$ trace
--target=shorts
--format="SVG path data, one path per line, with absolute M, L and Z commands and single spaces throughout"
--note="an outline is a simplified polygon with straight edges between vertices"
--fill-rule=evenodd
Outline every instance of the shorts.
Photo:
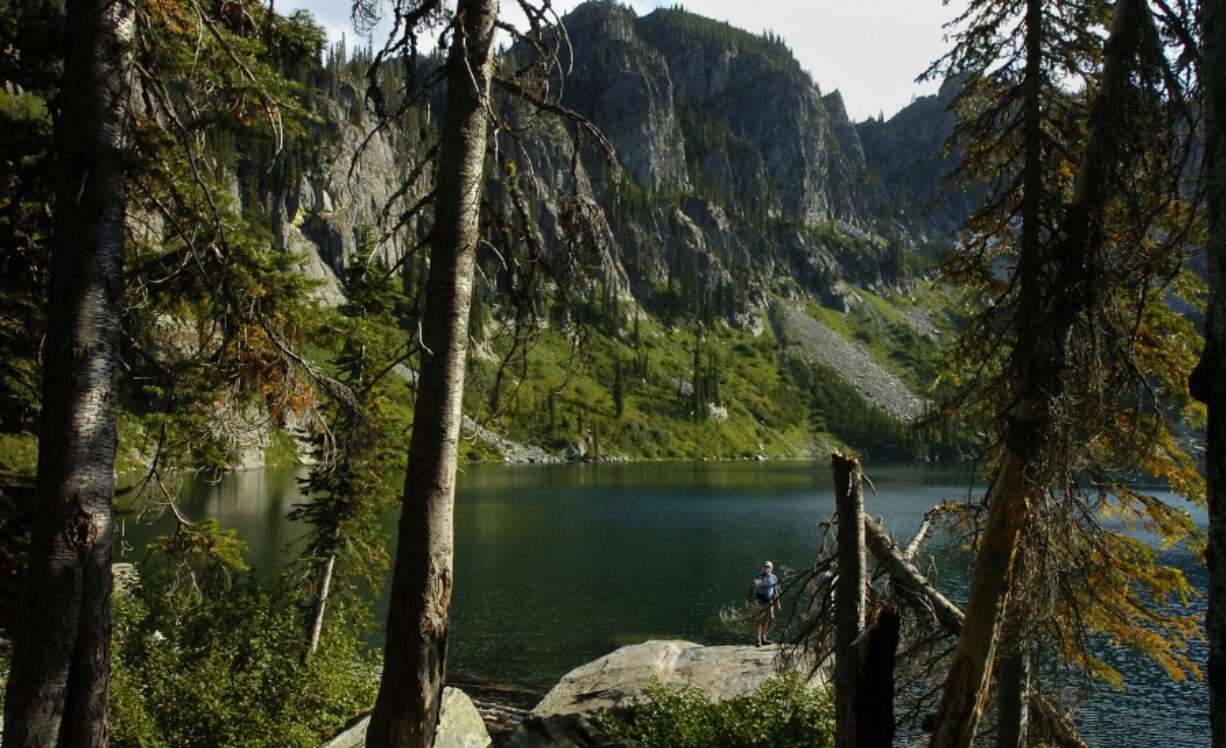
M 768 598 L 764 598 L 759 596 L 755 596 L 753 602 L 759 609 L 759 615 L 765 613 L 769 618 L 773 619 L 775 615 L 775 606 L 773 601 Z

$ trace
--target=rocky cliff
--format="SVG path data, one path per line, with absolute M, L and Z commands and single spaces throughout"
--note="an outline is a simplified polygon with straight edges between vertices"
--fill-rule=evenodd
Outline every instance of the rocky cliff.
M 582 245 L 584 254 L 570 263 L 567 281 L 598 315 L 617 308 L 614 333 L 636 315 L 676 330 L 694 320 L 722 320 L 735 330 L 759 336 L 784 317 L 769 312 L 781 302 L 802 310 L 812 303 L 844 317 L 890 298 L 910 298 L 970 206 L 959 197 L 929 211 L 950 162 L 941 149 L 954 124 L 945 109 L 954 92 L 919 99 L 890 121 L 849 121 L 839 92 L 821 92 L 779 39 L 749 33 L 675 8 L 640 16 L 613 1 L 592 0 L 566 16 L 560 68 L 568 75 L 550 81 L 560 104 L 590 120 L 611 143 L 617 159 L 611 163 L 592 141 L 573 138 L 573 128 L 501 93 L 494 104 L 505 127 L 492 139 L 487 200 L 492 213 L 512 214 L 518 198 L 532 223 L 523 233 L 493 228 L 480 251 L 478 289 L 486 308 L 498 309 L 507 286 L 509 243 L 534 240 L 549 263 Z M 377 133 L 352 75 L 330 71 L 314 105 L 327 136 L 293 185 L 268 199 L 279 205 L 276 233 L 284 248 L 304 255 L 304 270 L 327 281 L 319 293 L 330 304 L 341 298 L 336 276 L 357 249 L 366 224 L 384 231 L 430 187 L 428 171 L 408 192 L 399 188 L 427 154 L 444 101 L 437 86 L 399 121 Z M 858 377 L 849 377 L 863 397 L 892 417 L 912 418 L 925 407 L 890 370 L 866 365 Z M 846 358 L 826 356 L 823 341 L 850 334 L 815 321 L 773 330 L 776 339 L 797 342 L 800 358 L 843 370 Z M 413 219 L 379 249 L 394 263 L 422 242 L 425 223 Z M 856 346 L 888 367 L 879 347 L 858 339 Z M 506 70 L 525 58 L 525 49 L 505 51 Z M 882 326 L 883 311 L 864 311 L 868 326 Z M 693 374 L 676 370 L 668 375 L 688 383 Z M 510 173 L 522 194 L 517 198 L 506 184 Z M 919 337 L 936 347 L 927 329 Z M 897 336 L 907 346 L 918 338 Z
M 573 147 L 563 128 L 533 123 L 524 136 L 542 196 L 541 231 L 547 242 L 561 240 L 556 197 L 566 192 L 590 203 L 604 229 L 602 271 L 625 282 L 634 298 L 649 296 L 662 286 L 685 283 L 698 301 L 714 299 L 729 322 L 748 328 L 759 324 L 769 295 L 812 298 L 845 310 L 854 286 L 905 288 L 912 281 L 906 257 L 918 247 L 945 242 L 967 206 L 956 202 L 929 216 L 922 211 L 934 197 L 947 164 L 940 151 L 953 123 L 944 110 L 950 94 L 921 99 L 888 122 L 851 123 L 837 91 L 823 95 L 779 40 L 751 34 L 681 10 L 661 9 L 643 17 L 613 2 L 594 0 L 575 9 L 564 20 L 569 39 L 562 103 L 590 119 L 614 145 L 624 178 L 619 184 L 593 151 L 585 151 L 578 179 L 569 170 Z M 337 132 L 330 152 L 285 199 L 285 246 L 297 249 L 313 246 L 325 265 L 338 269 L 354 248 L 361 223 L 376 223 L 418 155 L 402 142 L 408 136 L 389 130 L 367 141 L 364 129 L 340 117 L 330 117 Z M 340 85 L 332 108 L 336 113 L 362 104 L 353 84 Z M 365 141 L 356 164 L 345 157 Z

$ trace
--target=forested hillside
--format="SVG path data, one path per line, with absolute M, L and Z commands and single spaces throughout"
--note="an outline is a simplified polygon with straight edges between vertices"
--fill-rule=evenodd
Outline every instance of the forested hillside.
M 958 195 L 929 212 L 946 165 L 940 149 L 952 126 L 947 94 L 920 100 L 889 121 L 849 122 L 837 92 L 820 92 L 778 39 L 753 35 L 676 9 L 640 17 L 615 3 L 592 1 L 564 19 L 570 43 L 560 103 L 590 121 L 609 141 L 616 158 L 518 104 L 492 141 L 485 232 L 474 303 L 467 413 L 489 430 L 467 443 L 469 459 L 514 459 L 500 436 L 541 446 L 548 454 L 610 458 L 801 456 L 841 443 L 884 456 L 957 455 L 956 434 L 909 427 L 925 412 L 942 343 L 957 326 L 951 297 L 929 281 L 967 205 Z M 435 85 L 416 101 L 402 102 L 403 64 L 384 59 L 369 90 L 372 52 L 339 44 L 311 55 L 319 40 L 300 17 L 284 33 L 303 35 L 298 52 L 270 60 L 269 72 L 299 112 L 273 131 L 202 125 L 194 151 L 173 164 L 146 148 L 146 164 L 161 159 L 165 174 L 144 181 L 147 199 L 129 210 L 130 278 L 166 273 L 171 282 L 139 283 L 128 306 L 128 370 L 121 409 L 121 466 L 142 465 L 180 443 L 175 463 L 227 467 L 295 459 L 293 441 L 310 432 L 314 399 L 308 377 L 280 377 L 248 359 L 222 373 L 185 362 L 208 317 L 207 289 L 178 287 L 171 266 L 201 253 L 176 236 L 157 192 L 195 168 L 230 195 L 222 228 L 243 236 L 258 274 L 233 294 L 276 299 L 302 340 L 280 339 L 323 371 L 334 371 L 340 329 L 333 310 L 350 294 L 346 271 L 367 256 L 383 268 L 396 311 L 382 344 L 397 383 L 389 389 L 391 418 L 406 417 L 413 390 L 413 338 L 425 265 L 417 201 L 427 193 L 428 171 L 406 190 L 435 140 L 442 93 Z M 39 260 L 40 170 L 46 169 L 48 83 L 14 78 L 6 84 L 4 114 L 13 133 L 5 180 L 13 241 L 6 245 L 5 297 L 16 313 L 5 331 L 5 436 L 11 469 L 29 469 L 38 403 L 40 297 L 47 267 Z M 509 267 L 510 244 L 536 247 L 534 266 Z M 498 151 L 516 151 L 520 170 L 508 183 Z M 514 233 L 507 217 L 520 210 L 534 230 Z M 208 205 L 202 194 L 178 197 L 184 211 Z M 527 53 L 505 50 L 500 64 L 511 67 Z M 530 313 L 513 301 L 531 286 Z M 413 71 L 425 83 L 436 57 Z
M 943 336 L 955 329 L 949 295 L 929 282 L 967 205 L 960 195 L 931 212 L 946 165 L 941 149 L 953 123 L 945 108 L 951 94 L 920 100 L 889 122 L 850 123 L 837 92 L 822 95 L 777 38 L 755 36 L 682 11 L 661 10 L 641 18 L 613 2 L 582 5 L 564 20 L 574 58 L 562 60 L 561 104 L 586 118 L 612 143 L 616 162 L 590 142 L 577 147 L 568 129 L 511 102 L 512 116 L 491 145 L 487 229 L 474 301 L 469 414 L 517 441 L 604 457 L 733 457 L 806 455 L 838 442 L 889 456 L 955 455 L 953 434 L 914 433 L 907 425 L 923 414 Z M 369 223 L 384 240 L 376 253 L 399 267 L 410 296 L 423 275 L 416 216 L 393 230 L 423 192 L 395 193 L 430 144 L 442 94 L 435 89 L 368 140 L 376 118 L 362 92 L 370 54 L 334 48 L 321 74 L 315 107 L 326 118 L 324 158 L 304 169 L 299 183 L 265 193 L 263 203 L 276 205 L 282 246 L 306 256 L 332 289 Z M 532 318 L 526 325 L 507 302 L 518 282 L 534 285 Z M 539 260 L 510 268 L 516 243 L 539 247 Z M 400 67 L 384 64 L 380 90 L 396 92 Z M 519 161 L 509 189 L 505 169 L 491 166 L 512 150 Z M 534 229 L 516 237 L 507 217 L 522 210 Z M 478 439 L 469 457 L 499 459 L 499 451 Z M 527 53 L 515 48 L 502 57 L 509 69 Z

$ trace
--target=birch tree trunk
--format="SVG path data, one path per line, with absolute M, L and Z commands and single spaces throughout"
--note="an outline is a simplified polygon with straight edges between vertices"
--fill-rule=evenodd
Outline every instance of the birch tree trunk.
M 129 89 L 133 8 L 122 0 L 69 0 L 66 5 L 65 58 L 55 126 L 57 177 L 52 236 L 52 260 L 39 439 L 37 491 L 24 603 L 16 619 L 13 663 L 6 688 L 4 746 L 106 746 L 110 659 L 114 470 L 121 307 L 123 302 L 123 233 L 125 206 L 122 131 Z
M 1209 596 L 1206 622 L 1209 647 L 1208 677 L 1210 696 L 1209 714 L 1213 746 L 1226 746 L 1226 371 L 1221 353 L 1226 350 L 1226 134 L 1223 129 L 1226 125 L 1226 0 L 1203 0 L 1203 49 L 1200 79 L 1204 87 L 1207 175 L 1207 204 L 1209 220 L 1208 253 L 1211 288 L 1204 355 L 1193 376 L 1193 395 L 1208 404 L 1207 472 L 1209 533 L 1207 555 L 1209 574 Z
M 457 442 L 459 438 L 468 324 L 485 152 L 494 24 L 498 12 L 499 0 L 460 0 L 456 9 L 456 30 L 446 66 L 447 96 L 437 169 L 435 218 L 430 237 L 430 262 L 422 324 L 423 354 L 408 461 L 388 617 L 382 681 L 367 735 L 367 744 L 375 748 L 403 748 L 433 745 L 444 685 L 453 563 L 453 508 Z

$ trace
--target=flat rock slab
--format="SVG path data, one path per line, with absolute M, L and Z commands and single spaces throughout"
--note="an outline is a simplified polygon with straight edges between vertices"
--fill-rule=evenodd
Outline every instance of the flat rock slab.
M 624 709 L 629 707 L 654 679 L 668 686 L 691 684 L 700 689 L 713 701 L 753 693 L 762 682 L 778 672 L 775 647 L 731 646 L 704 646 L 681 640 L 653 641 L 627 646 L 573 670 L 562 678 L 532 711 L 532 716 L 543 717 Z

